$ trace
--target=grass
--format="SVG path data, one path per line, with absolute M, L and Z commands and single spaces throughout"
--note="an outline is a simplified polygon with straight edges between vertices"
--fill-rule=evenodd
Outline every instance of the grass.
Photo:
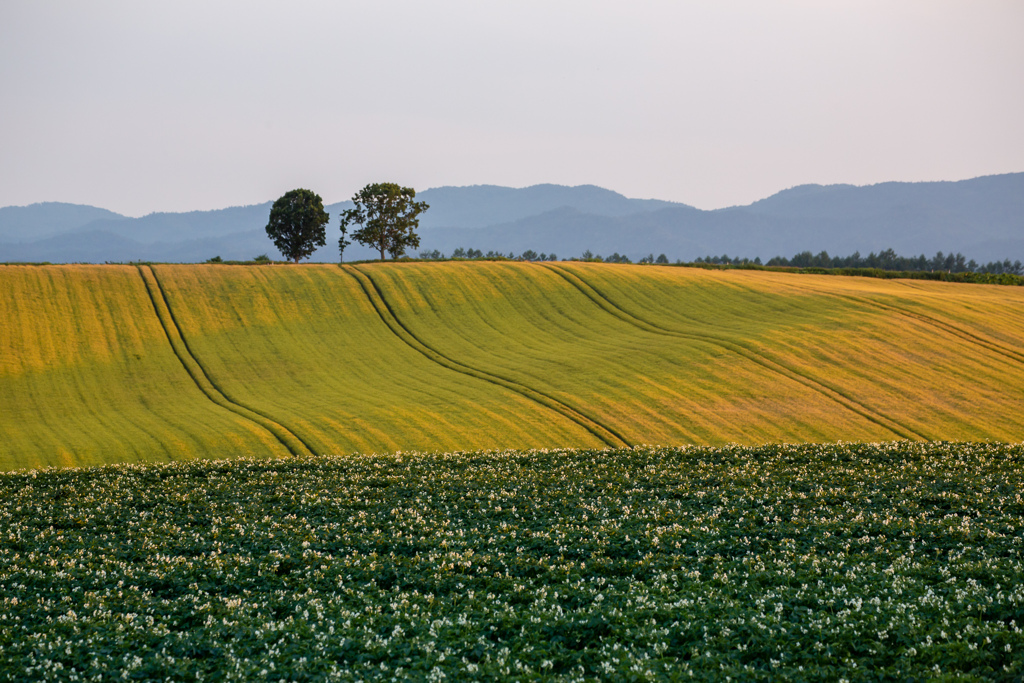
M 0 474 L 0 680 L 90 680 L 97 676 L 155 680 L 526 680 L 907 680 L 1019 680 L 1024 673 L 1024 566 L 1024 448 L 1018 444 L 906 443 L 455 453 L 122 465 Z
M 641 319 L 650 320 L 669 332 L 685 332 L 739 343 L 854 400 L 875 415 L 889 418 L 912 438 L 950 439 L 989 438 L 1014 441 L 1023 434 L 1019 410 L 1024 406 L 1024 307 L 1017 289 L 994 286 L 972 288 L 948 283 L 887 281 L 808 275 L 799 276 L 749 271 L 701 271 L 693 278 L 672 278 L 666 271 L 647 273 L 607 267 L 587 270 L 582 276 L 617 308 Z
M 427 263 L 229 267 L 225 265 L 8 266 L 0 270 L 5 293 L 0 312 L 0 469 L 221 457 L 559 447 L 615 447 L 644 443 L 701 444 L 956 439 L 1017 441 L 1024 431 L 1024 290 L 1012 287 L 722 270 L 573 263 L 550 264 L 445 262 Z
M 628 267 L 593 264 L 496 264 L 486 269 L 454 263 L 395 266 L 367 265 L 357 267 L 374 281 L 408 329 L 444 354 L 542 388 L 583 409 L 633 443 L 703 443 L 948 438 L 991 438 L 1012 440 L 1024 433 L 1024 356 L 1011 350 L 1024 346 L 1024 297 L 1016 288 L 979 287 L 981 293 L 937 282 L 949 303 L 941 310 L 930 298 L 895 282 L 751 272 Z M 925 311 L 942 322 L 981 336 L 982 342 L 966 338 L 947 328 L 870 304 L 875 299 Z
M 198 453 L 222 452 L 227 456 L 284 456 L 288 453 L 273 436 L 257 425 L 210 402 L 196 386 L 169 345 L 137 268 L 125 266 L 10 267 L 2 269 L 3 293 L 0 304 L 0 469 L 195 458 Z
M 600 443 L 578 425 L 518 394 L 483 380 L 452 371 L 411 349 L 382 322 L 356 280 L 345 276 L 337 266 L 316 266 L 232 269 L 227 267 L 159 266 L 154 268 L 184 334 L 198 359 L 229 396 L 246 405 L 259 406 L 310 444 L 316 453 L 376 452 L 416 449 L 497 448 Z

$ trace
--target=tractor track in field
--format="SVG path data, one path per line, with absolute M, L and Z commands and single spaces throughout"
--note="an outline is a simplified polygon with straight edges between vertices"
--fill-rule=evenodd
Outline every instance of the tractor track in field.
M 920 312 L 911 310 L 897 305 L 855 295 L 835 292 L 829 292 L 830 296 L 840 297 L 878 309 L 904 316 L 933 327 L 1018 363 L 1024 363 L 1024 354 L 1011 348 L 1006 347 L 995 341 L 979 336 L 950 323 Z M 797 284 L 796 288 L 821 295 L 820 291 Z
M 814 391 L 862 417 L 904 439 L 928 440 L 927 436 L 863 404 L 833 387 L 734 341 L 706 334 L 684 332 L 664 328 L 640 318 L 621 308 L 594 286 L 575 273 L 554 264 L 542 265 L 558 275 L 609 314 L 640 329 L 657 334 L 712 344 L 745 358 L 766 369 L 798 383 Z
M 553 396 L 506 377 L 462 363 L 440 352 L 415 335 L 399 318 L 372 277 L 355 266 L 339 265 L 340 270 L 352 276 L 357 282 L 384 324 L 405 344 L 431 361 L 448 369 L 510 390 L 569 419 L 582 427 L 609 447 L 632 446 L 623 435 L 592 417 Z
M 184 336 L 171 308 L 165 292 L 152 266 L 139 265 L 137 267 L 144 283 L 155 313 L 161 324 L 173 352 L 200 391 L 214 403 L 260 426 L 272 435 L 294 456 L 313 455 L 316 451 L 300 437 L 275 419 L 232 398 L 215 382 L 192 350 Z

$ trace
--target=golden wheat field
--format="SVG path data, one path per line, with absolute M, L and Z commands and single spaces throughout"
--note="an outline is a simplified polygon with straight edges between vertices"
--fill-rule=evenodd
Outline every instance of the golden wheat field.
M 0 266 L 0 469 L 223 457 L 518 448 L 699 444 L 970 439 L 1012 441 L 1024 439 L 1024 287 L 589 263 L 436 262 L 341 265 L 94 265 Z

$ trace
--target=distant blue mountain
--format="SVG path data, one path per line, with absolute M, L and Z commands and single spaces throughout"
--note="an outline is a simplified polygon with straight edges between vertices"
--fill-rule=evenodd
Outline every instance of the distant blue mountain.
M 980 261 L 1024 258 L 1024 172 L 954 182 L 888 183 L 861 187 L 849 185 L 807 185 L 788 189 L 751 204 L 708 211 L 673 202 L 631 198 L 594 186 L 538 185 L 519 189 L 485 185 L 428 189 L 417 196 L 432 207 L 421 217 L 421 251 L 438 250 L 448 254 L 457 247 L 517 253 L 530 249 L 571 257 L 588 250 L 605 255 L 616 252 L 638 259 L 643 255 L 665 253 L 671 260 L 723 254 L 767 258 L 808 250 L 841 255 L 892 248 L 903 255 L 956 251 Z M 264 231 L 271 202 L 257 205 L 188 213 L 158 213 L 132 219 L 94 207 L 52 203 L 0 208 L 0 261 L 89 262 L 143 260 L 198 262 L 219 254 L 224 259 L 248 259 L 263 253 L 280 258 Z M 352 204 L 345 201 L 325 207 L 332 216 L 327 243 L 312 260 L 337 261 L 338 214 Z M 346 260 L 374 258 L 375 252 L 354 244 L 346 250 Z
M 0 208 L 0 243 L 15 243 L 35 241 L 70 231 L 95 221 L 106 221 L 115 222 L 129 219 L 111 211 L 90 206 L 56 202 L 48 202 L 22 206 L 12 206 Z
M 102 231 L 141 243 L 165 242 L 170 243 L 214 237 L 253 230 L 256 225 L 266 224 L 272 202 L 262 204 L 207 211 L 198 211 L 182 213 L 154 213 L 138 218 L 98 219 L 77 227 L 77 232 L 91 232 Z
M 849 185 L 806 185 L 786 190 L 749 205 L 706 211 L 680 204 L 657 202 L 630 207 L 626 198 L 612 204 L 617 210 L 596 211 L 582 204 L 563 202 L 560 207 L 496 224 L 468 227 L 454 224 L 432 226 L 423 231 L 423 248 L 449 252 L 456 247 L 519 253 L 526 249 L 556 253 L 563 257 L 579 255 L 585 248 L 599 254 L 623 253 L 634 259 L 647 255 L 665 253 L 671 260 L 723 254 L 767 258 L 810 250 L 816 253 L 825 249 L 833 255 L 876 252 L 889 248 L 906 255 L 958 251 L 978 261 L 1024 258 L 1024 172 L 954 182 L 888 183 L 861 187 Z M 442 188 L 456 193 L 448 199 L 456 204 L 459 192 L 475 188 Z
M 560 209 L 574 209 L 582 213 L 604 216 L 625 216 L 683 204 L 649 199 L 631 199 L 615 192 L 591 185 L 570 187 L 548 184 L 543 184 L 520 189 L 489 185 L 480 185 L 464 187 L 442 187 L 427 190 L 416 196 L 432 206 L 423 216 L 421 223 L 425 228 L 440 227 L 461 228 L 482 227 L 513 222 Z

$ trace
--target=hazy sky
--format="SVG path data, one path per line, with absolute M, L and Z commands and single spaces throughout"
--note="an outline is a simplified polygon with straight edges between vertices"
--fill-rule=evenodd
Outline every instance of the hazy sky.
M 743 204 L 796 184 L 960 179 L 1024 169 L 1024 1 L 942 0 L 532 1 L 210 2 L 63 2 L 4 0 L 0 4 L 0 206 L 45 201 L 88 203 L 132 215 L 257 203 L 306 186 L 330 202 L 346 199 L 368 182 L 389 180 L 423 189 L 444 185 L 596 184 L 633 196 L 676 200 L 704 208 Z

